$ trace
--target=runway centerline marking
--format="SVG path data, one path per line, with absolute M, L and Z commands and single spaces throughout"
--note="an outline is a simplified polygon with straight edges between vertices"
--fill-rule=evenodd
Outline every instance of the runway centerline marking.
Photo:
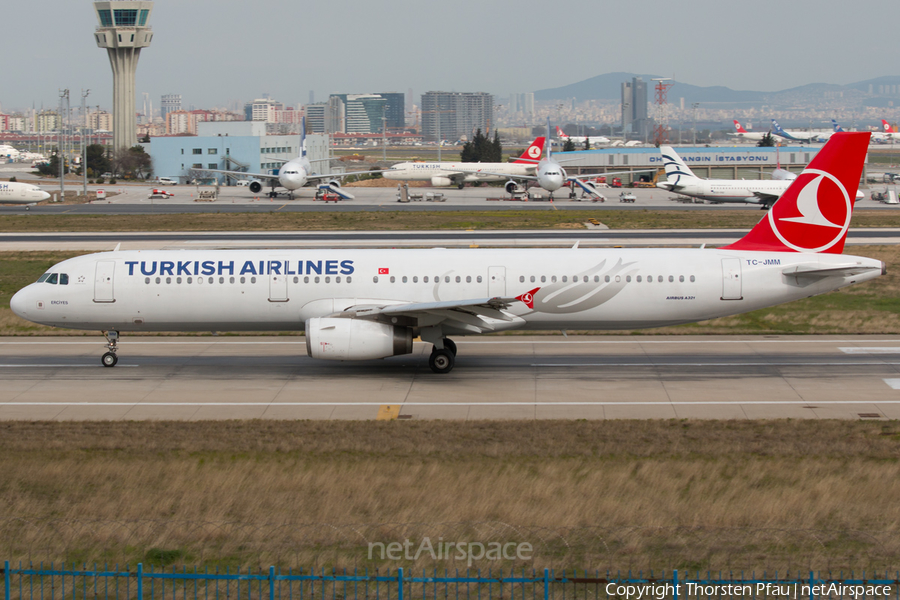
M 435 402 L 405 402 L 403 406 L 427 407 L 432 406 L 574 406 L 728 406 L 755 405 L 811 405 L 811 400 L 759 401 L 665 401 L 571 401 L 549 402 L 548 401 L 454 402 L 441 401 Z M 55 402 L 39 401 L 33 402 L 11 401 L 0 402 L 0 406 L 61 406 L 92 407 L 115 406 L 140 407 L 314 407 L 322 406 L 331 407 L 345 406 L 366 407 L 380 407 L 385 405 L 378 402 L 195 402 L 94 402 Z M 900 400 L 836 400 L 834 401 L 814 401 L 815 405 L 900 405 Z
M 846 354 L 900 354 L 900 347 L 839 347 L 840 351 Z
M 678 362 L 670 362 L 660 361 L 662 362 L 602 363 L 531 363 L 531 367 L 626 367 L 633 366 L 648 367 L 681 366 L 697 367 L 706 366 L 771 366 L 776 367 L 805 366 L 875 366 L 900 365 L 900 361 L 868 361 L 808 362 Z

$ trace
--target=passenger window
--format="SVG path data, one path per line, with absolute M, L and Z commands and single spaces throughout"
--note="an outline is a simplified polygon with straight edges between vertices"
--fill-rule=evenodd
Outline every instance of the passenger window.
M 663 276 L 658 276 L 657 281 L 661 283 L 665 280 L 664 279 Z
M 449 283 L 450 282 L 450 278 L 449 276 L 445 276 L 445 283 Z
M 373 278 L 373 283 L 378 283 L 378 278 L 379 277 L 375 276 Z
M 226 281 L 225 280 L 224 277 L 220 276 L 219 279 L 219 283 L 222 284 Z
M 551 276 L 551 282 L 554 283 L 557 281 L 557 277 L 555 276 Z
M 477 283 L 481 283 L 482 281 L 482 276 L 477 276 L 477 280 L 476 278 Z
M 412 280 L 414 284 L 415 283 L 418 283 L 418 276 L 413 276 Z
M 337 283 L 341 283 L 341 278 L 342 277 L 338 276 L 335 278 L 335 282 Z
M 524 276 L 520 276 L 519 281 L 520 279 L 520 283 L 524 283 L 525 282 L 525 278 Z
M 567 276 L 562 276 L 562 282 L 567 282 Z
M 680 276 L 679 277 L 679 282 L 684 282 L 684 276 L 682 275 Z
M 471 276 L 467 276 L 466 279 L 466 283 L 471 283 Z
M 352 282 L 352 279 L 349 275 L 346 279 L 346 281 L 348 284 Z
M 303 280 L 304 283 L 307 284 L 309 283 L 309 277 L 307 276 L 305 276 Z M 376 283 L 377 281 L 377 276 L 376 278 Z
M 637 277 L 636 275 L 636 282 L 642 282 L 642 276 L 638 275 Z
M 251 277 L 250 281 L 252 285 L 256 283 L 256 277 Z
M 179 284 L 183 283 L 182 282 L 182 278 L 181 277 L 177 277 L 176 279 L 176 283 Z
M 615 276 L 615 280 L 618 284 L 618 282 L 621 282 L 621 276 L 617 275 Z
M 235 279 L 233 276 L 229 278 L 229 283 L 233 284 L 235 283 Z M 296 277 L 295 279 L 295 284 L 296 282 Z
M 395 283 L 396 279 L 395 280 L 395 276 L 391 276 L 390 278 L 390 282 L 393 283 Z
M 325 279 L 325 283 L 330 283 L 331 281 L 331 280 L 330 276 L 326 276 Z
M 58 283 L 58 274 L 56 273 L 52 273 L 46 281 L 47 283 L 55 285 Z
M 630 275 L 628 276 L 626 276 L 626 282 L 631 282 L 631 278 L 632 279 Z
M 605 277 L 605 282 L 608 283 L 610 282 L 610 277 L 611 276 L 607 275 Z
M 423 282 L 426 283 L 430 282 L 429 281 L 429 277 L 428 276 L 424 276 L 423 278 Z
M 594 277 L 594 282 L 600 282 L 600 277 L 596 275 Z
M 690 278 L 690 282 L 695 282 L 695 276 L 691 275 Z
M 668 278 L 669 283 L 670 282 L 674 282 L 674 276 L 670 275 Z
M 531 276 L 530 278 L 530 282 L 533 283 L 534 283 L 536 279 L 535 276 Z
M 589 277 L 588 276 L 584 276 L 583 278 L 583 282 L 587 282 L 589 281 Z
M 462 277 L 458 276 L 457 275 L 455 279 L 456 283 L 460 283 L 461 282 L 461 278 Z
M 67 274 L 60 274 L 59 284 L 62 285 L 68 285 L 69 279 L 69 278 Z
M 407 283 L 408 281 L 408 280 L 407 276 L 403 276 L 402 279 L 402 283 Z
M 318 283 L 320 282 L 320 278 L 321 277 L 317 276 L 315 277 L 314 278 L 314 283 Z
M 540 280 L 542 284 L 546 282 L 546 276 L 541 276 Z
M 166 277 L 166 284 L 171 284 L 171 281 L 172 283 L 171 277 Z
M 155 279 L 155 283 L 158 284 L 162 283 L 161 282 L 161 278 L 160 277 L 156 277 Z
M 145 279 L 145 283 L 148 284 L 149 284 L 151 280 L 149 279 L 151 278 L 147 277 Z

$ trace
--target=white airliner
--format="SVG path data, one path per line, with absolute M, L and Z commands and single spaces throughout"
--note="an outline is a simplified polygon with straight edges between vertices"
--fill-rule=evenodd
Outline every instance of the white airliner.
M 735 133 L 730 133 L 727 135 L 750 141 L 760 141 L 770 132 L 749 132 L 743 128 L 743 126 L 735 119 L 733 121 L 735 129 Z
M 208 169 L 202 169 L 202 171 L 214 173 L 222 173 L 242 178 L 251 178 L 248 189 L 255 194 L 260 192 L 264 185 L 263 180 L 267 181 L 271 189 L 267 196 L 273 198 L 280 193 L 275 188 L 279 186 L 286 189 L 288 197 L 293 199 L 293 192 L 307 186 L 312 183 L 324 181 L 319 187 L 324 187 L 344 199 L 354 199 L 353 195 L 341 188 L 340 178 L 352 175 L 370 174 L 377 171 L 368 171 L 320 174 L 315 172 L 307 155 L 305 116 L 301 121 L 301 151 L 300 156 L 284 163 L 276 174 L 266 174 L 224 170 Z
M 501 181 L 507 176 L 492 174 L 498 170 L 522 176 L 535 173 L 537 162 L 541 159 L 544 143 L 544 136 L 535 139 L 517 160 L 510 163 L 434 162 L 405 162 L 396 164 L 382 173 L 385 179 L 408 181 L 430 181 L 432 186 L 441 187 L 456 185 L 461 189 L 466 183 Z
M 871 138 L 875 141 L 883 143 L 888 143 L 892 141 L 900 140 L 900 135 L 887 120 L 882 119 L 882 131 L 873 133 Z
M 34 204 L 48 199 L 52 196 L 35 185 L 25 183 L 13 182 L 0 182 L 0 204 Z
M 743 203 L 759 205 L 763 210 L 771 207 L 789 188 L 796 179 L 783 174 L 784 179 L 760 180 L 744 180 L 702 179 L 695 175 L 671 146 L 661 146 L 660 148 L 666 173 L 666 180 L 657 182 L 657 187 L 687 196 L 699 198 L 716 203 Z M 863 199 L 864 195 L 856 189 L 854 193 L 857 200 Z
M 562 141 L 570 140 L 576 144 L 583 144 L 587 138 L 589 145 L 600 144 L 609 144 L 611 140 L 609 138 L 602 136 L 570 136 L 564 133 L 559 126 L 556 126 L 557 137 Z
M 570 249 L 319 249 L 114 251 L 77 257 L 61 262 L 12 297 L 10 305 L 16 316 L 55 327 L 104 331 L 108 341 L 102 365 L 116 365 L 119 333 L 152 331 L 305 330 L 307 354 L 318 359 L 345 360 L 375 359 L 411 353 L 415 336 L 434 345 L 428 363 L 435 373 L 447 373 L 455 366 L 456 348 L 451 337 L 512 330 L 629 329 L 672 325 L 737 314 L 819 294 L 875 278 L 886 272 L 883 261 L 842 254 L 869 139 L 869 133 L 843 133 L 835 135 L 760 222 L 743 238 L 723 248 Z

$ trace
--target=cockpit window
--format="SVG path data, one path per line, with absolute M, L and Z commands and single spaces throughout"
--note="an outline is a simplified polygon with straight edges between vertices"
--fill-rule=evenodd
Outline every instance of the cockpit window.
M 37 282 L 39 283 L 47 281 L 51 274 L 50 273 L 46 273 L 42 275 L 41 275 Z
M 56 273 L 51 273 L 46 282 L 50 284 L 54 284 L 54 285 L 58 283 L 58 274 Z
M 68 285 L 69 279 L 68 275 L 66 274 L 60 274 L 59 280 L 59 284 L 62 285 Z

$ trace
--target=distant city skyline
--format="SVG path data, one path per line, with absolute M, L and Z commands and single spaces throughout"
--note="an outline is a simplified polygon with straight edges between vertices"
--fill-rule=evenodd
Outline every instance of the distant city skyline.
M 255 99 L 265 92 L 288 105 L 306 104 L 312 92 L 320 99 L 334 93 L 414 90 L 415 102 L 426 91 L 488 92 L 503 100 L 511 93 L 557 87 L 613 71 L 660 73 L 697 86 L 720 85 L 743 90 L 774 91 L 812 83 L 844 84 L 895 73 L 896 41 L 879 31 L 879 23 L 895 21 L 900 8 L 886 0 L 867 2 L 859 24 L 842 31 L 836 18 L 843 8 L 836 2 L 759 0 L 736 11 L 734 4 L 697 0 L 680 4 L 677 11 L 661 0 L 650 0 L 637 12 L 627 4 L 600 6 L 587 0 L 564 0 L 551 5 L 533 0 L 456 1 L 451 12 L 441 12 L 440 5 L 398 0 L 375 4 L 358 0 L 298 5 L 286 0 L 261 0 L 249 10 L 246 3 L 229 0 L 193 0 L 188 3 L 157 0 L 153 13 L 154 45 L 142 55 L 137 74 L 137 94 L 149 93 L 156 107 L 162 94 L 182 94 L 185 106 L 212 107 Z M 0 48 L 4 61 L 4 82 L 0 97 L 4 111 L 56 104 L 58 88 L 91 89 L 88 104 L 111 107 L 112 91 L 108 60 L 97 50 L 92 34 L 97 24 L 90 1 L 46 0 L 40 3 L 11 3 L 3 9 L 7 26 Z M 873 35 L 860 37 L 867 25 Z

